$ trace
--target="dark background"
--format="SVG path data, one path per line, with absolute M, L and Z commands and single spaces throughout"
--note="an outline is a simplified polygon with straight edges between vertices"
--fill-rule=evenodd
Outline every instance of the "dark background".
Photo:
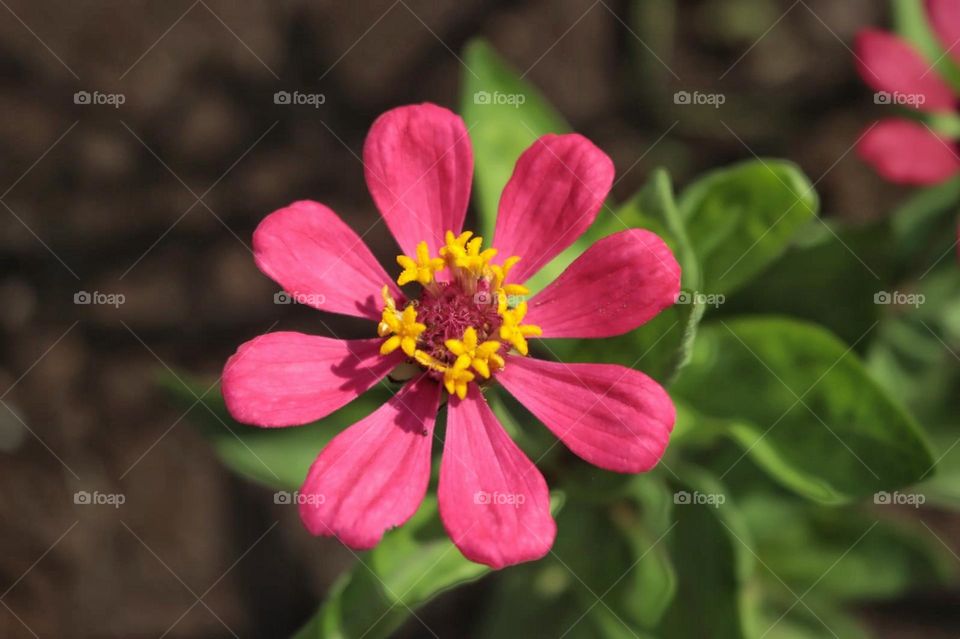
M 0 358 L 0 604 L 0 637 L 158 637 L 196 637 L 285 636 L 306 619 L 331 581 L 353 558 L 336 542 L 308 537 L 292 508 L 274 505 L 269 491 L 238 480 L 224 470 L 183 411 L 171 405 L 155 381 L 164 367 L 215 376 L 238 344 L 272 327 L 324 333 L 310 309 L 274 305 L 275 285 L 257 272 L 248 249 L 253 228 L 267 213 L 301 197 L 322 200 L 362 231 L 377 221 L 358 160 L 366 130 L 378 114 L 396 105 L 427 100 L 458 108 L 461 48 L 473 37 L 485 37 L 581 131 L 612 156 L 619 172 L 615 198 L 629 197 L 655 165 L 667 165 L 680 186 L 703 170 L 755 155 L 783 156 L 798 162 L 817 184 L 827 215 L 863 219 L 881 217 L 901 194 L 882 184 L 850 150 L 877 107 L 855 76 L 849 44 L 859 27 L 886 22 L 886 2 L 861 0 L 719 0 L 675 3 L 660 1 L 579 0 L 508 2 L 471 0 L 355 2 L 138 2 L 2 0 L 0 8 Z M 867 611 L 880 634 L 887 637 L 935 637 L 936 612 L 957 599 L 945 593 L 941 599 L 907 601 Z M 423 616 L 441 636 L 465 637 L 482 608 L 483 583 L 434 601 Z M 674 90 L 722 92 L 727 101 L 720 109 L 674 105 Z M 320 108 L 273 104 L 278 90 L 325 94 Z M 124 494 L 122 507 L 74 505 L 77 490 Z M 75 91 L 123 94 L 121 106 L 74 104 Z M 123 305 L 75 305 L 78 291 L 124 295 Z M 380 258 L 395 254 L 383 225 L 366 236 Z M 343 337 L 360 336 L 350 323 L 333 318 L 329 325 Z M 414 623 L 404 634 L 420 637 L 424 627 Z

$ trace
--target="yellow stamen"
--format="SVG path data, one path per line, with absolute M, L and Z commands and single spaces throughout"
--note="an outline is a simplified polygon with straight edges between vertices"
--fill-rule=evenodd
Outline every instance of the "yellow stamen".
M 523 285 L 517 284 L 504 284 L 512 267 L 521 259 L 515 255 L 506 259 L 502 265 L 490 265 L 489 269 L 492 274 L 491 284 L 491 288 L 498 296 L 501 290 L 509 297 L 525 297 L 529 295 L 529 289 Z
M 398 278 L 397 283 L 402 286 L 411 282 L 416 281 L 425 286 L 433 281 L 435 273 L 445 267 L 445 260 L 441 258 L 431 258 L 426 241 L 420 241 L 416 248 L 416 259 L 403 255 L 396 256 L 397 263 L 404 269 Z
M 462 358 L 458 358 L 452 367 L 446 367 L 443 372 L 444 374 L 444 385 L 450 395 L 455 394 L 461 399 L 465 399 L 469 382 L 474 380 L 475 375 L 468 370 L 469 363 L 462 360 Z
M 444 386 L 451 395 L 455 394 L 461 399 L 465 398 L 469 382 L 475 380 L 475 375 L 468 370 L 470 363 L 459 357 L 452 367 L 442 363 L 424 351 L 417 350 L 414 357 L 417 362 L 431 370 L 442 372 Z
M 476 331 L 473 327 L 469 327 L 465 330 L 462 340 L 446 340 L 445 345 L 452 354 L 457 356 L 457 364 L 464 363 L 463 367 L 471 367 L 485 378 L 490 378 L 492 362 L 494 370 L 503 366 L 503 360 L 496 354 L 502 344 L 498 341 L 492 339 L 479 344 Z
M 392 296 L 387 285 L 384 285 L 381 291 L 382 297 L 387 308 L 392 310 L 396 310 L 396 305 L 395 301 Z
M 378 326 L 378 335 L 382 337 L 391 336 L 382 343 L 380 350 L 381 355 L 388 355 L 400 347 L 408 357 L 414 357 L 416 350 L 417 339 L 422 332 L 426 330 L 426 325 L 416 321 L 417 317 L 416 309 L 412 304 L 407 306 L 402 313 L 397 312 L 395 307 L 391 308 L 388 301 L 388 307 L 383 310 L 382 319 Z
M 513 309 L 507 308 L 506 294 L 502 292 L 499 298 L 498 312 L 502 318 L 503 322 L 500 328 L 500 338 L 512 344 L 520 354 L 526 356 L 529 350 L 526 337 L 542 335 L 542 329 L 536 325 L 521 323 L 527 312 L 527 302 L 522 302 Z
M 454 266 L 457 257 L 465 254 L 465 248 L 466 244 L 473 234 L 473 231 L 464 231 L 459 236 L 455 236 L 451 231 L 446 231 L 445 238 L 445 245 L 440 250 L 440 256 L 444 258 L 450 266 Z

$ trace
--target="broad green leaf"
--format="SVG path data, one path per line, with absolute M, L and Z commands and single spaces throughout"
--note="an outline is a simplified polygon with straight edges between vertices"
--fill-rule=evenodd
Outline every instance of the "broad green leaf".
M 888 221 L 855 228 L 830 228 L 827 223 L 813 222 L 807 226 L 780 259 L 730 297 L 719 309 L 724 316 L 758 313 L 787 315 L 821 324 L 849 343 L 855 343 L 879 318 L 882 307 L 875 303 L 875 294 L 892 288 L 883 282 L 890 281 L 894 267 L 892 257 L 895 250 Z M 830 281 L 830 294 L 825 296 L 823 288 L 826 281 Z M 864 339 L 857 347 L 865 346 Z
M 564 360 L 618 363 L 642 370 L 663 383 L 668 383 L 686 363 L 690 355 L 698 324 L 710 299 L 696 293 L 700 277 L 699 266 L 676 206 L 669 176 L 665 170 L 659 169 L 653 173 L 647 184 L 612 216 L 607 216 L 593 226 L 585 237 L 588 245 L 597 239 L 627 228 L 643 228 L 658 234 L 670 247 L 681 267 L 684 293 L 675 305 L 665 310 L 643 326 L 624 335 L 602 340 L 552 340 L 544 346 L 555 356 Z
M 187 375 L 163 376 L 160 382 L 184 411 L 193 406 L 185 419 L 196 425 L 203 436 L 210 442 L 218 456 L 231 470 L 261 484 L 284 490 L 296 490 L 301 486 L 311 465 L 319 453 L 336 434 L 371 413 L 390 396 L 382 386 L 372 390 L 320 421 L 299 427 L 264 429 L 238 423 L 227 412 L 219 387 L 213 388 Z
M 740 499 L 739 503 L 756 545 L 754 549 L 764 562 L 761 572 L 767 576 L 771 589 L 781 589 L 783 581 L 795 592 L 807 592 L 832 601 L 885 599 L 946 585 L 953 572 L 949 554 L 931 534 L 918 525 L 877 518 L 862 512 L 804 503 L 781 495 L 764 493 Z
M 429 495 L 412 519 L 399 528 L 388 533 L 375 549 L 358 558 L 357 564 L 336 583 L 318 612 L 296 635 L 294 639 L 380 639 L 388 637 L 414 614 L 414 610 L 441 592 L 478 579 L 489 571 L 488 567 L 465 559 L 449 539 L 439 520 L 436 499 Z
M 690 185 L 681 195 L 679 202 L 680 211 L 703 274 L 702 291 L 710 293 L 729 293 L 750 280 L 782 254 L 795 234 L 817 214 L 818 198 L 808 178 L 793 163 L 777 160 L 755 160 L 711 172 Z
M 521 153 L 538 138 L 548 133 L 566 133 L 570 127 L 535 87 L 526 81 L 502 59 L 486 41 L 477 39 L 468 43 L 463 53 L 464 69 L 461 78 L 462 93 L 461 113 L 466 123 L 472 143 L 475 167 L 475 195 L 478 212 L 478 223 L 484 237 L 492 241 L 497 209 L 501 193 L 513 171 L 514 166 Z
M 818 326 L 785 318 L 757 317 L 723 321 L 700 329 L 692 360 L 672 390 L 700 413 L 730 422 L 730 434 L 776 481 L 809 498 L 828 503 L 839 503 L 906 486 L 919 480 L 934 463 L 929 449 L 916 422 L 871 378 L 857 356 L 832 334 Z
M 752 624 L 752 606 L 745 588 L 753 572 L 753 558 L 745 545 L 750 543 L 748 533 L 724 486 L 703 470 L 689 466 L 676 466 L 676 470 L 683 479 L 675 482 L 674 525 L 666 539 L 677 577 L 677 593 L 656 634 L 663 639 L 687 639 L 691 637 L 710 637 L 714 639 L 745 639 Z M 722 496 L 723 503 L 717 503 Z

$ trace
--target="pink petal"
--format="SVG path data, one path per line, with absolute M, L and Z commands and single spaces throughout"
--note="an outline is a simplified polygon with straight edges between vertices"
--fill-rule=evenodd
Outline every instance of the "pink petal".
M 275 332 L 263 335 L 243 344 L 227 362 L 223 373 L 222 392 L 229 412 L 239 422 L 268 427 L 299 425 L 320 419 L 348 403 L 385 377 L 404 358 L 399 350 L 386 357 L 378 354 L 382 339 L 342 340 L 293 332 Z
M 541 558 L 551 549 L 556 533 L 556 526 L 550 512 L 549 493 L 545 480 L 536 467 L 506 434 L 475 385 L 471 384 L 465 401 L 452 396 L 449 403 L 446 436 L 438 490 L 440 513 L 445 527 L 455 544 L 468 559 L 498 569 L 509 565 Z
M 622 334 L 643 324 L 674 303 L 680 291 L 680 268 L 668 246 L 655 234 L 643 229 L 630 229 L 613 234 L 596 242 L 579 257 L 555 280 L 529 302 L 529 310 L 524 322 L 539 325 L 543 330 L 543 337 L 598 338 Z
M 497 378 L 508 391 L 576 454 L 594 465 L 613 471 L 634 473 L 650 470 L 662 457 L 675 421 L 675 408 L 665 390 L 655 381 L 638 371 L 615 365 L 597 364 L 567 364 L 508 355 L 505 368 L 497 374 Z
M 299 495 L 301 520 L 313 535 L 334 536 L 354 549 L 369 549 L 377 544 L 386 530 L 404 523 L 414 514 L 424 497 L 430 477 L 433 430 L 440 397 L 440 385 L 425 375 L 409 383 L 378 410 L 337 435 L 322 451 L 312 466 Z
M 442 246 L 445 230 L 459 233 L 463 225 L 470 193 L 473 169 L 473 157 L 469 138 L 462 119 L 451 111 L 433 104 L 426 103 L 392 109 L 379 117 L 370 129 L 363 151 L 367 186 L 383 217 L 402 250 L 408 255 L 414 255 L 418 241 L 425 240 L 434 254 Z
M 891 182 L 914 185 L 926 185 L 938 183 L 950 178 L 960 171 L 960 159 L 957 155 L 955 145 L 950 141 L 939 137 L 924 125 L 905 119 L 890 119 L 877 122 L 859 141 L 857 151 L 861 158 L 875 169 L 882 177 Z
M 950 54 L 955 61 L 960 62 L 960 4 L 955 0 L 926 0 L 926 6 L 927 14 L 932 27 L 944 49 Z
M 518 255 L 521 259 L 511 273 L 511 281 L 522 283 L 575 241 L 592 224 L 612 185 L 615 168 L 610 158 L 583 136 L 576 134 L 557 135 L 551 134 L 539 138 L 519 157 L 512 176 L 501 195 L 493 245 L 498 249 L 500 258 Z
M 952 89 L 941 79 L 933 68 L 913 46 L 898 36 L 879 30 L 865 29 L 858 33 L 855 44 L 858 71 L 865 82 L 876 91 L 889 93 L 894 97 L 900 96 L 903 101 L 897 103 L 927 111 L 941 111 L 955 109 L 956 97 Z
M 396 297 L 401 293 L 364 243 L 333 211 L 321 204 L 310 201 L 298 201 L 267 216 L 256 229 L 253 240 L 255 260 L 261 270 L 279 284 L 298 302 L 326 311 L 379 320 L 382 306 L 380 290 L 388 284 Z

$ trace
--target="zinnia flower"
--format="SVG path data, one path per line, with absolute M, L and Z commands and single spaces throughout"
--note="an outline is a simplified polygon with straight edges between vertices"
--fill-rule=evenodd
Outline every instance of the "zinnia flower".
M 894 34 L 868 28 L 858 34 L 855 46 L 858 70 L 864 81 L 876 91 L 876 102 L 901 105 L 929 114 L 955 113 L 958 102 L 957 92 L 934 70 L 935 62 L 926 60 L 912 44 Z M 942 182 L 960 172 L 960 158 L 955 141 L 946 138 L 921 122 L 904 118 L 888 118 L 875 123 L 864 134 L 858 144 L 858 154 L 889 182 L 914 185 L 927 185 Z M 955 61 L 960 62 L 960 4 L 957 0 L 926 0 L 928 18 L 940 42 Z
M 293 296 L 321 310 L 369 319 L 370 339 L 343 340 L 291 332 L 270 332 L 242 345 L 226 364 L 222 391 L 231 414 L 241 422 L 268 427 L 299 425 L 322 418 L 380 382 L 400 366 L 417 371 L 384 406 L 337 435 L 320 453 L 301 488 L 300 516 L 311 534 L 335 536 L 354 549 L 373 548 L 386 530 L 408 521 L 423 500 L 429 483 L 436 416 L 446 389 L 448 412 L 438 490 L 440 515 L 450 537 L 467 558 L 495 568 L 539 558 L 549 551 L 556 533 L 545 478 L 504 431 L 483 396 L 494 384 L 503 386 L 578 456 L 602 468 L 630 474 L 649 470 L 661 459 L 675 420 L 675 407 L 662 387 L 643 373 L 617 365 L 560 363 L 529 357 L 529 338 L 601 338 L 631 331 L 674 302 L 679 292 L 680 269 L 667 245 L 652 232 L 628 229 L 595 242 L 552 283 L 528 301 L 524 283 L 589 228 L 613 183 L 612 160 L 581 135 L 544 135 L 522 154 L 500 200 L 493 247 L 463 228 L 471 188 L 473 157 L 464 121 L 443 107 L 426 104 L 393 109 L 376 120 L 364 145 L 365 179 L 378 209 L 400 247 L 398 279 L 392 280 L 353 230 L 324 204 L 298 201 L 265 217 L 253 236 L 257 266 Z

